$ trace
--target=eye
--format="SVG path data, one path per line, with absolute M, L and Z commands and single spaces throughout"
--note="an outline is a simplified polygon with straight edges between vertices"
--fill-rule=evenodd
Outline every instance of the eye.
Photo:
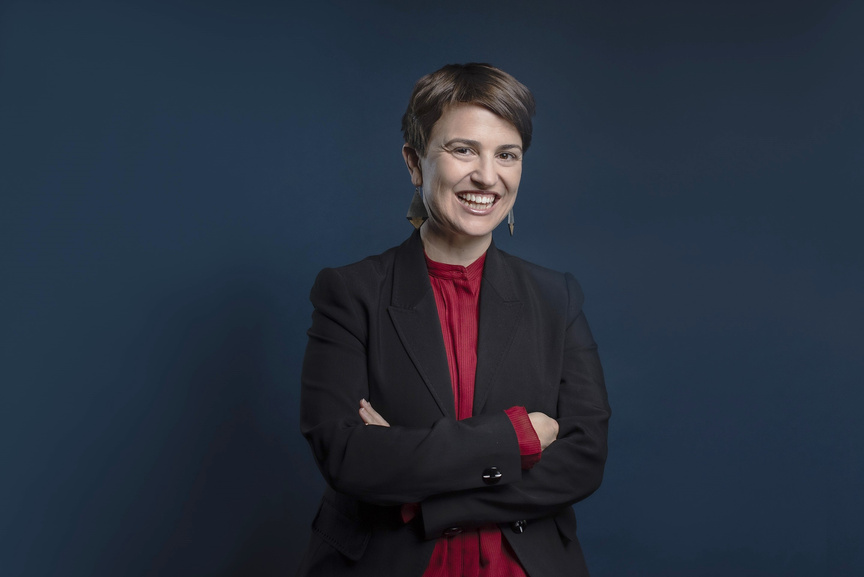
M 503 160 L 508 162 L 518 160 L 519 157 L 515 154 L 511 152 L 502 152 L 499 154 L 499 158 Z
M 471 149 L 466 147 L 457 147 L 453 149 L 454 154 L 459 155 L 467 155 L 471 153 Z

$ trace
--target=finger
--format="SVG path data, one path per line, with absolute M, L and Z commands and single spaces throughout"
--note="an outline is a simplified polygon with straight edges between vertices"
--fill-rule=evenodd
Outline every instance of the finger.
M 364 408 L 360 408 L 359 411 L 361 418 L 366 425 L 373 425 L 380 426 L 389 427 L 389 423 L 376 413 L 371 412 Z
M 388 427 L 391 425 L 376 411 L 369 402 L 362 398 L 360 402 L 361 405 L 360 412 L 363 419 L 366 424 L 371 424 Z
M 375 424 L 374 417 L 368 413 L 364 408 L 360 408 L 358 412 L 365 425 Z
M 383 420 L 383 419 L 380 415 L 367 400 L 361 398 L 360 405 L 361 409 L 365 410 L 373 419 L 378 420 L 378 419 Z

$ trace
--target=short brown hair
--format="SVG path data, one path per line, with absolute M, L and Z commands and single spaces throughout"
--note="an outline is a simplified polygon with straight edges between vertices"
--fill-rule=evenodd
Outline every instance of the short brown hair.
M 450 64 L 421 78 L 415 85 L 406 111 L 402 119 L 402 130 L 405 142 L 421 155 L 425 154 L 427 141 L 434 125 L 438 121 L 447 105 L 455 103 L 469 103 L 481 106 L 513 124 L 521 136 L 523 152 L 529 148 L 532 135 L 532 117 L 535 112 L 535 102 L 530 90 L 509 74 L 488 64 L 480 63 Z

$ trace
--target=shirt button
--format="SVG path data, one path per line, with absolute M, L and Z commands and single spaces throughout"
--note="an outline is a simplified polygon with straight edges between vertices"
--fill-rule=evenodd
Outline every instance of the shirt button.
M 443 531 L 443 535 L 446 537 L 452 537 L 461 534 L 463 530 L 461 527 L 455 526 L 457 527 L 452 527 L 447 529 Z
M 488 485 L 492 485 L 498 483 L 503 475 L 496 467 L 491 467 L 484 470 L 482 476 L 484 482 Z

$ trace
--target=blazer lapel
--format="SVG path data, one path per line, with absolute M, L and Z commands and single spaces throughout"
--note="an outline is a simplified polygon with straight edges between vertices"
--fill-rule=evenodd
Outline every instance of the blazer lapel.
M 397 333 L 406 351 L 444 416 L 454 417 L 455 406 L 445 348 L 436 303 L 429 279 L 419 230 L 398 248 L 395 256 L 392 299 L 388 311 Z
M 519 328 L 522 312 L 522 303 L 519 299 L 512 270 L 493 242 L 488 249 L 484 269 L 480 295 L 477 362 L 473 411 L 475 415 L 481 413 L 493 384 L 503 382 L 498 375 L 500 367 L 504 364 L 504 360 L 511 352 L 511 346 Z

